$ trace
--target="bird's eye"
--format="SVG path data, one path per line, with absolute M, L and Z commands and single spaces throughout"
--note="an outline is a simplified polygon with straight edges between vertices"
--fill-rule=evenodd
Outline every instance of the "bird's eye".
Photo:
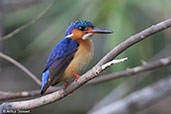
M 84 29 L 86 28 L 82 26 L 81 25 L 78 29 L 82 31 L 86 30 Z

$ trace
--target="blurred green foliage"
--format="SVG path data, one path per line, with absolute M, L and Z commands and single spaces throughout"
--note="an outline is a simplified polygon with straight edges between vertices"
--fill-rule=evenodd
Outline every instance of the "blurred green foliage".
M 48 55 L 53 48 L 60 40 L 64 38 L 66 28 L 71 22 L 79 19 L 88 20 L 94 23 L 97 27 L 109 29 L 115 32 L 111 35 L 95 35 L 92 39 L 95 45 L 95 53 L 94 58 L 89 67 L 84 72 L 88 70 L 100 60 L 104 55 L 121 42 L 125 40 L 129 37 L 141 31 L 146 28 L 163 20 L 170 17 L 171 7 L 170 8 L 171 0 L 56 0 L 49 12 L 37 22 L 26 29 L 17 34 L 12 38 L 4 41 L 4 45 L 3 49 L 5 53 L 23 63 L 36 73 L 41 79 L 41 73 L 46 62 Z M 105 71 L 104 75 L 105 74 L 123 70 L 129 68 L 142 64 L 141 60 L 149 61 L 155 57 L 160 51 L 165 49 L 169 44 L 170 39 L 169 36 L 171 35 L 168 31 L 164 31 L 152 36 L 148 39 L 141 42 L 131 47 L 120 55 L 118 58 L 127 57 L 129 58 L 127 62 L 114 66 Z M 22 7 L 23 8 L 13 6 L 12 7 L 4 7 L 4 18 L 5 34 L 9 33 L 18 27 L 26 23 L 30 20 L 34 18 L 46 8 L 51 1 L 42 1 L 44 2 Z M 76 109 L 69 109 L 69 113 L 70 112 L 74 114 L 79 113 L 81 114 L 86 112 L 95 102 L 101 98 L 117 85 L 128 78 L 124 78 L 108 82 L 108 83 L 101 84 L 84 89 L 82 89 L 89 93 L 82 92 L 85 94 L 80 93 L 78 97 L 83 97 L 78 99 L 82 100 L 74 103 L 84 102 L 83 98 L 89 101 L 97 96 L 93 96 L 91 92 L 97 91 L 98 97 L 90 103 L 84 104 L 84 108 L 79 109 L 81 110 L 76 110 L 77 104 L 74 105 Z M 157 80 L 170 73 L 168 69 L 161 70 L 157 71 L 157 77 L 154 73 L 139 84 L 139 88 L 151 83 L 156 80 Z M 75 96 L 72 100 L 69 97 L 69 101 L 65 100 L 58 103 L 65 105 L 67 104 L 63 102 L 71 103 L 69 102 L 77 99 Z M 32 57 L 31 64 L 27 65 L 26 60 L 27 62 Z M 64 108 L 60 110 L 63 113 L 67 113 L 67 111 L 62 111 Z M 36 65 L 36 71 L 32 67 Z M 36 108 L 35 113 L 40 112 Z M 87 95 L 91 98 L 86 97 L 87 93 L 92 95 Z M 49 109 L 54 110 L 54 107 Z M 43 57 L 43 59 L 38 59 Z M 161 57 L 165 55 L 163 54 Z

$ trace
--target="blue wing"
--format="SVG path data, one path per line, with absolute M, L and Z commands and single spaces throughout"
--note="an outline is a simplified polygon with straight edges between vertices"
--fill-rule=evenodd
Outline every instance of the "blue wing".
M 74 51 L 75 53 L 79 45 L 75 40 L 71 40 L 70 38 L 65 38 L 57 44 L 55 48 L 54 48 L 49 56 L 47 63 L 44 70 L 45 72 L 47 68 L 48 69 L 56 60 L 57 59 L 61 58 L 73 53 Z
M 72 60 L 74 56 L 75 52 L 76 52 L 79 45 L 75 40 L 71 40 L 70 38 L 64 38 L 61 42 L 60 41 L 52 51 L 48 59 L 47 63 L 43 72 L 42 79 L 42 84 L 41 93 L 42 95 L 51 84 L 54 80 L 58 79 L 59 77 L 65 70 Z

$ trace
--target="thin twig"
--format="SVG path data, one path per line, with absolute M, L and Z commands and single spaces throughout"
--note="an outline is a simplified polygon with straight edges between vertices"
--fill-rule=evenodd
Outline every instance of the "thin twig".
M 23 71 L 29 76 L 40 86 L 41 86 L 41 81 L 31 72 L 25 67 L 21 64 L 12 58 L 6 55 L 1 52 L 0 53 L 0 58 L 2 58 L 10 62 L 19 68 Z
M 111 65 L 120 63 L 125 61 L 129 58 L 123 58 L 121 59 L 113 60 L 103 65 L 102 64 L 102 69 L 106 69 L 106 68 L 111 66 Z
M 154 25 L 139 33 L 131 37 L 130 38 L 119 45 L 106 55 L 99 63 L 86 73 L 80 77 L 77 81 L 70 84 L 66 89 L 62 89 L 58 91 L 52 93 L 41 97 L 29 100 L 4 103 L 0 105 L 0 111 L 4 110 L 5 109 L 31 109 L 45 105 L 52 103 L 59 100 L 63 98 L 83 85 L 90 80 L 94 78 L 98 75 L 103 71 L 101 67 L 103 65 L 114 59 L 115 57 L 128 48 L 138 42 L 155 33 L 166 29 L 170 27 L 171 25 L 171 19 L 168 19 L 156 25 Z
M 134 76 L 139 73 L 147 71 L 154 69 L 156 69 L 163 66 L 167 66 L 171 64 L 171 57 L 165 57 L 167 58 L 163 58 L 153 62 L 144 64 L 144 65 L 136 67 L 123 71 L 110 74 L 98 77 L 94 79 L 93 79 L 85 84 L 85 85 L 89 85 L 88 86 L 100 83 L 107 81 L 112 80 L 119 78 L 125 77 L 128 76 Z
M 13 37 L 15 35 L 25 29 L 31 25 L 35 23 L 43 17 L 49 10 L 52 6 L 54 2 L 54 1 L 50 3 L 47 8 L 36 17 L 27 23 L 19 27 L 10 33 L 0 38 L 0 40 L 6 40 Z

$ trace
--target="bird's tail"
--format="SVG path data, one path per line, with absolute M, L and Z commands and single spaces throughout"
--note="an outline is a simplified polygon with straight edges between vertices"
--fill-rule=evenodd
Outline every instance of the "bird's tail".
M 44 94 L 44 93 L 50 85 L 49 84 L 48 77 L 49 79 L 49 70 L 47 70 L 43 73 L 42 77 L 42 81 L 41 94 L 40 92 L 41 95 Z

